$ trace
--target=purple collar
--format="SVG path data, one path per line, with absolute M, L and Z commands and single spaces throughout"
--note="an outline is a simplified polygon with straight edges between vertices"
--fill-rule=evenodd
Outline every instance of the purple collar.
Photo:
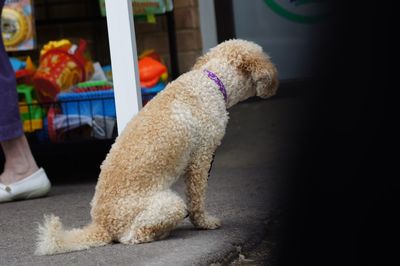
M 227 95 L 225 87 L 221 80 L 220 80 L 216 74 L 206 69 L 204 69 L 204 71 L 210 79 L 214 81 L 218 86 L 220 91 L 223 95 L 225 102 L 227 101 Z

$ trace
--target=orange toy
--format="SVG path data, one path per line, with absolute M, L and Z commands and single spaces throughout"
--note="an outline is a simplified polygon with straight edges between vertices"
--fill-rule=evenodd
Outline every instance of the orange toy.
M 141 87 L 148 88 L 150 88 L 154 86 L 159 82 L 161 78 L 167 74 L 167 67 L 158 61 L 150 57 L 146 56 L 139 60 L 138 65 L 139 69 L 140 81 Z

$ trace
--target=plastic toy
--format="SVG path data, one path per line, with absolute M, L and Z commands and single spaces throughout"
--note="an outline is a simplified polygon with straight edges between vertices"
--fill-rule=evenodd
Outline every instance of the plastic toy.
M 2 37 L 3 37 L 5 46 L 7 51 L 12 51 L 27 50 L 35 48 L 34 29 L 34 22 L 32 8 L 32 4 L 31 0 L 14 0 L 12 1 L 5 1 L 5 5 L 3 9 L 1 24 Z
M 10 57 L 9 60 L 11 64 L 14 71 L 17 71 L 25 68 L 26 67 L 26 63 L 23 61 L 19 59 L 14 57 Z
M 107 79 L 107 80 L 112 82 L 113 80 L 112 74 L 112 70 L 111 65 L 105 65 L 107 66 L 103 66 L 102 69 Z
M 5 46 L 14 46 L 20 43 L 25 39 L 28 32 L 28 24 L 23 14 L 19 11 L 8 7 L 4 7 L 2 18 L 2 29 L 4 41 Z
M 145 50 L 138 56 L 139 60 L 145 57 L 150 57 L 160 62 L 162 62 L 161 56 L 157 53 L 156 53 L 154 49 L 147 49 Z
M 32 85 L 32 79 L 35 73 L 35 71 L 30 70 L 26 69 L 22 69 L 15 72 L 17 83 L 18 84 L 23 84 Z
M 17 70 L 16 70 L 15 74 L 16 76 L 17 84 L 23 84 L 32 85 L 32 79 L 36 71 L 36 67 L 33 63 L 30 57 L 28 56 L 24 64 L 24 68 Z
M 149 57 L 159 62 L 164 65 L 166 65 L 165 64 L 162 59 L 159 53 L 155 52 L 155 50 L 153 49 L 146 49 L 148 50 L 144 50 L 139 56 L 139 60 L 140 60 L 146 57 Z M 161 80 L 162 82 L 166 82 L 168 78 L 168 73 L 167 71 L 161 75 Z
M 80 41 L 79 46 L 71 45 L 65 40 L 61 40 L 60 42 L 53 42 L 45 46 L 41 53 L 40 64 L 33 79 L 33 83 L 36 90 L 40 102 L 47 102 L 55 100 L 57 94 L 63 91 L 66 91 L 76 84 L 84 81 L 90 78 L 93 73 L 93 69 L 92 62 L 83 55 L 86 48 L 86 42 L 83 40 Z
M 65 39 L 60 39 L 62 40 L 55 41 L 51 41 L 44 45 L 40 52 L 40 56 L 42 56 L 51 50 L 56 49 L 63 50 L 67 50 L 73 45 L 69 40 Z
M 18 58 L 12 57 L 9 58 L 10 64 L 11 62 L 12 67 L 15 72 L 19 70 L 28 69 L 26 70 L 36 71 L 36 67 L 29 56 L 28 56 L 25 61 L 22 60 Z
M 160 80 L 161 79 L 166 79 L 167 75 L 167 69 L 165 65 L 149 56 L 146 56 L 139 60 L 138 65 L 139 69 L 140 81 L 141 87 L 146 88 L 150 88 L 156 85 Z
M 107 81 L 86 81 L 88 82 L 84 82 L 77 84 L 73 90 L 73 92 L 79 93 L 82 92 L 96 91 L 107 90 L 113 89 L 112 83 L 111 83 Z
M 32 71 L 36 71 L 37 68 L 30 57 L 31 56 L 28 56 L 25 62 L 25 69 Z
M 43 123 L 42 118 L 44 113 L 42 109 L 38 104 L 36 100 L 34 100 L 34 87 L 22 84 L 17 86 L 17 91 L 20 99 L 19 103 L 19 107 L 21 118 L 23 122 L 23 128 L 25 132 L 32 132 L 39 129 L 43 128 Z

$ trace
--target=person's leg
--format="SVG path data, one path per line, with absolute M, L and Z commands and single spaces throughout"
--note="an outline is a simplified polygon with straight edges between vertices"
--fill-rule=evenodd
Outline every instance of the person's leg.
M 33 157 L 28 143 L 26 137 L 23 135 L 14 139 L 1 142 L 1 146 L 3 150 L 6 160 L 3 173 L 0 176 L 0 183 L 7 185 L 14 183 L 23 179 L 29 176 L 34 173 L 39 169 Z
M 0 38 L 0 142 L 13 139 L 22 136 L 24 133 L 22 128 L 22 124 L 20 118 L 18 106 L 18 97 L 16 87 L 17 86 L 16 81 L 15 74 L 10 62 L 4 46 L 2 38 Z M 0 13 L 1 15 L 4 0 L 0 0 Z M 1 23 L 1 16 L 0 21 Z
M 6 162 L 4 166 L 4 171 L 0 176 L 0 182 L 6 185 L 9 184 L 14 183 L 30 175 L 39 169 L 38 168 L 30 150 L 29 146 L 23 131 L 18 108 L 18 97 L 16 89 L 16 84 L 15 75 L 8 58 L 1 36 L 0 37 L 0 142 L 5 156 Z M 4 0 L 0 0 L 0 15 L 4 4 Z

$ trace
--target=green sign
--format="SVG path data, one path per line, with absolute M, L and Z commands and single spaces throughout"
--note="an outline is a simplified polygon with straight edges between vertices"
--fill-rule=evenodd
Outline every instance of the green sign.
M 321 22 L 326 16 L 323 9 L 325 8 L 328 1 L 320 0 L 285 0 L 263 0 L 274 12 L 283 17 L 291 21 L 301 23 L 312 23 Z

